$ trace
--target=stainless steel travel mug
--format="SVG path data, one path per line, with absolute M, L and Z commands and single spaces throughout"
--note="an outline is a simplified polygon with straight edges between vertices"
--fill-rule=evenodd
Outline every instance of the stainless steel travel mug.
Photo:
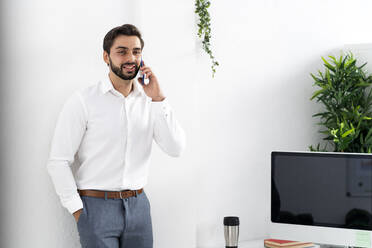
M 224 217 L 224 233 L 226 248 L 236 248 L 238 247 L 239 231 L 239 218 L 234 216 L 227 216 L 229 217 Z

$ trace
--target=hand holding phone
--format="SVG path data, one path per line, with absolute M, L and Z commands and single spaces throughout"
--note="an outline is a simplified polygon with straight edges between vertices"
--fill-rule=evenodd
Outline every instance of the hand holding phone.
M 162 101 L 166 98 L 165 97 L 162 92 L 158 81 L 156 77 L 153 73 L 150 67 L 146 66 L 145 65 L 143 60 L 141 56 L 140 69 L 144 69 L 145 73 L 141 70 L 142 75 L 140 74 L 138 78 L 138 81 L 142 84 L 144 91 L 148 97 L 152 98 L 152 101 Z M 145 79 L 147 81 L 147 85 L 145 81 Z M 145 77 L 147 76 L 148 78 Z

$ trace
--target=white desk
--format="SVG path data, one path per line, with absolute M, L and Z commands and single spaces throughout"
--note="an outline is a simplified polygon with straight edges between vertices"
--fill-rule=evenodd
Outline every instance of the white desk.
M 239 241 L 239 243 L 238 248 L 264 248 L 264 240 L 262 239 L 255 239 L 257 240 L 243 241 Z M 225 248 L 225 246 L 224 244 L 220 246 L 216 246 L 212 247 L 211 246 L 207 247 L 201 246 L 197 248 Z
M 259 240 L 255 240 L 240 242 L 238 248 L 264 248 L 264 240 L 262 239 L 257 239 Z
M 255 239 L 257 240 L 243 241 L 239 242 L 238 248 L 264 248 L 264 239 Z M 222 246 L 210 247 L 199 247 L 202 248 L 225 248 L 225 246 L 223 244 Z M 314 248 L 319 248 L 321 247 L 317 244 L 315 244 Z M 334 246 L 332 247 L 334 248 Z
M 242 242 L 240 242 L 238 248 L 264 248 L 264 239 L 257 239 L 259 240 L 254 240 Z M 337 246 L 325 245 L 314 244 L 313 248 L 318 248 L 322 247 L 327 248 L 333 248 L 337 247 L 341 248 L 341 246 Z

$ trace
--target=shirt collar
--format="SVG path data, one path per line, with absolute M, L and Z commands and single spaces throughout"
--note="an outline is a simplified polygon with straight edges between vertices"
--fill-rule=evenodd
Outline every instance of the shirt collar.
M 121 94 L 114 88 L 112 83 L 108 75 L 101 81 L 101 90 L 103 94 L 107 93 L 108 91 L 112 91 Z M 139 87 L 138 82 L 135 81 L 137 80 L 133 80 L 133 91 L 127 96 L 134 96 L 146 94 L 143 91 L 143 89 Z

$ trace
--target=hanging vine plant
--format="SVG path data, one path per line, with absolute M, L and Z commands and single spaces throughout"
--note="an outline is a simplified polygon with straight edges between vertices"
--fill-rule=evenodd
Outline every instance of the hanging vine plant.
M 202 40 L 203 48 L 205 51 L 209 56 L 212 62 L 212 67 L 211 65 L 212 72 L 212 76 L 213 78 L 216 71 L 216 68 L 219 64 L 216 60 L 212 53 L 210 46 L 211 33 L 210 22 L 210 15 L 208 11 L 208 9 L 210 6 L 210 1 L 206 0 L 196 0 L 195 5 L 196 6 L 195 13 L 198 14 L 199 18 L 198 29 L 198 35 Z

